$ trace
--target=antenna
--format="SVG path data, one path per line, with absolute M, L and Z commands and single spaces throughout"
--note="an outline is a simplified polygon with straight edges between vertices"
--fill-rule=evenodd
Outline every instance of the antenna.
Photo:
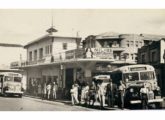
M 57 32 L 58 30 L 55 29 L 53 25 L 55 24 L 53 24 L 54 20 L 53 9 L 51 9 L 51 27 L 47 30 L 46 30 L 49 34 L 53 34 L 53 32 Z
M 51 22 L 51 26 L 52 28 L 54 24 L 53 23 L 54 20 L 53 9 L 51 11 L 51 17 L 52 17 Z

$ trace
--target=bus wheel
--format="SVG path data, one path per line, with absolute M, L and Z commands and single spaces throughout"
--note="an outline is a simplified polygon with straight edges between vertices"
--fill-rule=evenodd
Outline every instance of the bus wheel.
M 155 103 L 155 108 L 158 109 L 162 109 L 162 103 Z
M 19 98 L 22 98 L 22 94 L 21 95 L 20 93 Z
M 4 92 L 3 97 L 7 97 L 9 96 L 5 93 Z

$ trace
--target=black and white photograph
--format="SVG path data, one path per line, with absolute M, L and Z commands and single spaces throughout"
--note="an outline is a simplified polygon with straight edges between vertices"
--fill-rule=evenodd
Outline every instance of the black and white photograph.
M 0 111 L 125 111 L 148 110 L 165 110 L 165 45 L 165 9 L 0 9 L 0 85 Z

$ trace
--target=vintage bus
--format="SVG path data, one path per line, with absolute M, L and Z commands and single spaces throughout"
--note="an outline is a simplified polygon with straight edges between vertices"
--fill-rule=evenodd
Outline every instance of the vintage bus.
M 20 97 L 22 97 L 23 93 L 22 82 L 22 75 L 18 73 L 12 72 L 0 72 L 0 94 L 4 96 L 12 95 L 16 95 Z
M 124 66 L 116 69 L 111 72 L 111 78 L 116 85 L 119 85 L 121 80 L 125 83 L 126 87 L 125 96 L 125 106 L 129 106 L 128 107 L 134 104 L 138 104 L 141 103 L 140 92 L 140 90 L 144 84 L 144 83 L 146 84 L 148 89 L 154 92 L 150 95 L 148 97 L 148 103 L 152 105 L 154 104 L 156 107 L 160 107 L 160 106 L 163 101 L 163 100 L 161 97 L 160 89 L 157 83 L 157 77 L 156 79 L 155 69 L 150 65 L 127 65 L 129 66 Z

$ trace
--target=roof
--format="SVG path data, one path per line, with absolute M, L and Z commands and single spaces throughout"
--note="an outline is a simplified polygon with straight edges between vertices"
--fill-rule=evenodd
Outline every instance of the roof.
M 134 65 L 129 65 L 120 67 L 114 70 L 115 71 L 123 71 L 127 68 L 138 67 L 149 67 L 153 69 L 154 69 L 154 67 L 150 65 L 142 64 L 138 64 Z
M 105 39 L 108 38 L 106 39 L 114 38 L 112 39 L 116 38 L 119 39 L 120 38 L 120 34 L 115 32 L 106 32 L 98 35 L 96 35 L 96 39 Z
M 28 43 L 23 47 L 26 48 L 31 45 L 44 40 L 47 38 L 53 37 L 56 38 L 64 38 L 77 39 L 82 39 L 79 37 L 74 37 L 60 36 L 56 36 L 51 34 L 47 34 L 39 38 Z
M 18 44 L 14 44 L 4 43 L 0 43 L 0 46 L 5 47 L 23 47 L 23 45 Z
M 142 35 L 144 38 L 144 40 L 149 40 L 158 41 L 163 38 L 165 38 L 165 35 L 160 35 L 146 34 L 142 34 Z
M 21 72 L 23 70 L 17 69 L 0 69 L 0 72 Z

